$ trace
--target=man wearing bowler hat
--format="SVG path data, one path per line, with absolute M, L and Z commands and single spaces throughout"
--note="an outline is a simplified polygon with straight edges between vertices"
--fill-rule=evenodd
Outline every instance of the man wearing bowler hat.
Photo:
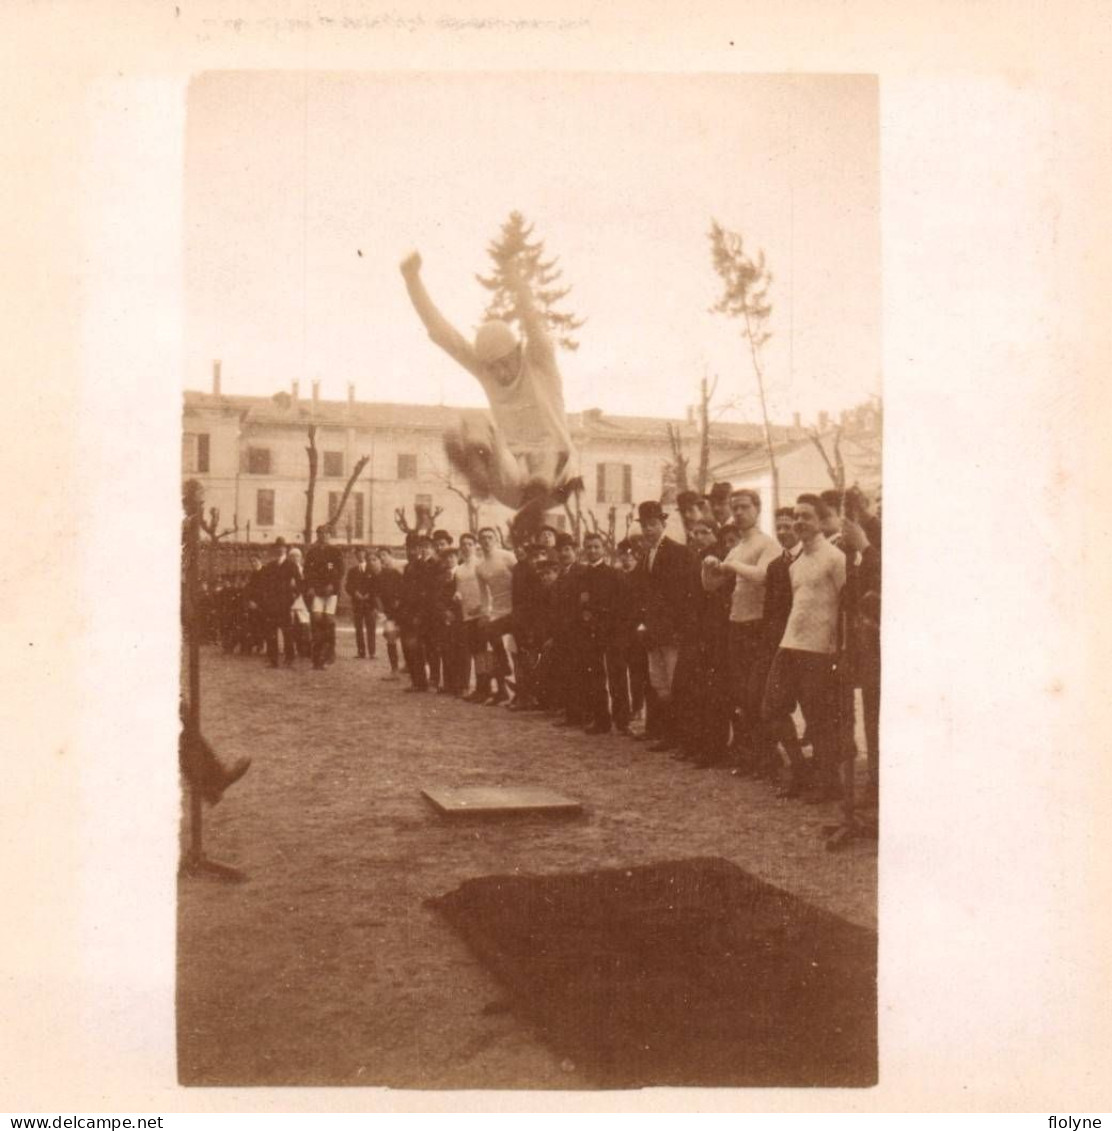
M 693 616 L 692 579 L 695 575 L 696 558 L 691 550 L 669 539 L 664 533 L 667 517 L 658 501 L 646 501 L 638 505 L 638 521 L 644 534 L 645 556 L 639 568 L 645 575 L 644 618 L 638 629 L 648 655 L 649 680 L 653 694 L 647 707 L 646 737 L 657 737 L 659 741 L 651 749 L 655 751 L 671 750 L 677 746 L 676 708 L 673 699 L 673 687 L 683 627 Z

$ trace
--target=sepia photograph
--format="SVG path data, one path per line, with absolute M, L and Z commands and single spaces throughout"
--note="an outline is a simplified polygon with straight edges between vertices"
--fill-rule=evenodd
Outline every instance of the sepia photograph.
M 883 455 L 878 84 L 872 75 L 439 74 L 215 71 L 194 76 L 187 91 L 183 172 L 186 384 L 182 406 L 181 830 L 176 997 L 178 1080 L 185 1086 L 358 1085 L 409 1089 L 868 1088 L 878 1081 L 877 929 Z
M 12 0 L 1 6 L 5 391 L 4 737 L 0 1102 L 13 1126 L 146 1128 L 276 1117 L 308 1122 L 544 1112 L 566 1119 L 758 1112 L 797 1123 L 883 1111 L 891 1119 L 1015 1116 L 1033 1127 L 1097 1128 L 1109 1098 L 1109 759 L 1103 755 L 1112 641 L 1101 605 L 1112 584 L 1109 324 L 1109 18 L 1099 3 L 791 1 L 778 5 L 534 2 Z

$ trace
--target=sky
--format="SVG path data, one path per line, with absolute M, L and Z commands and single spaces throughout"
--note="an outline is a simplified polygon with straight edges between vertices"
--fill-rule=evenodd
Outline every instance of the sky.
M 491 266 L 485 250 L 513 209 L 526 215 L 573 289 L 564 306 L 585 319 L 578 351 L 559 354 L 568 409 L 680 417 L 696 400 L 700 377 L 719 378 L 715 410 L 721 419 L 760 420 L 756 381 L 739 323 L 708 311 L 720 293 L 706 238 L 712 218 L 742 235 L 747 251 L 763 250 L 771 273 L 772 337 L 763 351 L 771 417 L 777 422 L 838 412 L 881 392 L 878 87 L 868 76 L 794 76 L 228 72 L 200 75 L 190 86 L 187 111 L 186 196 L 187 387 L 209 389 L 213 359 L 221 358 L 224 393 L 267 395 L 320 379 L 322 397 L 342 399 L 351 381 L 359 399 L 480 406 L 485 400 L 475 381 L 430 343 L 408 301 L 397 264 L 413 248 L 422 252 L 426 287 L 444 314 L 469 337 L 480 321 L 488 294 L 473 278 Z

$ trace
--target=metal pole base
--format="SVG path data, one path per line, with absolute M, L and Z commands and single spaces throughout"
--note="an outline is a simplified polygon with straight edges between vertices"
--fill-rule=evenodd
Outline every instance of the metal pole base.
M 219 880 L 223 882 L 234 883 L 245 882 L 248 878 L 246 873 L 234 867 L 211 860 L 203 855 L 190 854 L 182 860 L 179 870 L 179 878 L 206 878 Z

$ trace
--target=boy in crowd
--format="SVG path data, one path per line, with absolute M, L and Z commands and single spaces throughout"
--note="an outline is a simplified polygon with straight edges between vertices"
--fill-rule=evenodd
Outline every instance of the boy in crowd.
M 642 621 L 644 613 L 646 577 L 638 568 L 640 561 L 633 543 L 627 539 L 617 544 L 619 591 L 618 607 L 615 619 L 615 646 L 616 666 L 624 669 L 627 675 L 631 719 L 642 716 L 645 708 L 645 696 L 648 679 L 647 658 L 644 647 L 637 633 L 637 627 Z
M 629 734 L 630 708 L 626 671 L 617 645 L 616 630 L 621 594 L 621 583 L 617 573 L 605 560 L 606 547 L 603 535 L 592 531 L 583 538 L 583 564 L 579 579 L 579 621 L 590 724 L 587 728 L 587 734 L 609 734 L 612 724 L 620 734 Z

